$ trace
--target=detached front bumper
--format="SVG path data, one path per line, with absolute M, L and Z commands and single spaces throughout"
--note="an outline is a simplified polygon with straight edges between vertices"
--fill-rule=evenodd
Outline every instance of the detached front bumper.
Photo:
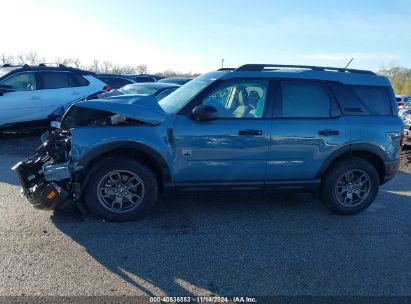
M 55 163 L 56 160 L 61 160 L 63 153 L 59 153 L 58 148 L 64 148 L 61 141 L 66 139 L 59 138 L 55 138 L 53 133 L 52 139 L 48 134 L 41 146 L 36 150 L 36 154 L 25 161 L 19 162 L 12 168 L 17 174 L 23 189 L 23 194 L 32 206 L 37 209 L 50 210 L 65 207 L 73 202 L 72 195 L 70 190 L 71 176 L 69 164 L 65 162 L 59 163 Z

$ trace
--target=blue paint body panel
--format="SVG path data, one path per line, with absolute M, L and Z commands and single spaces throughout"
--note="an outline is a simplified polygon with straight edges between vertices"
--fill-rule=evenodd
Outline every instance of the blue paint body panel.
M 191 183 L 206 183 L 249 182 L 264 183 L 284 181 L 312 181 L 318 179 L 324 164 L 341 151 L 350 152 L 355 145 L 360 144 L 366 147 L 365 151 L 375 151 L 383 161 L 398 161 L 400 149 L 399 141 L 402 125 L 401 119 L 394 114 L 389 116 L 359 116 L 341 115 L 337 117 L 321 119 L 306 118 L 284 119 L 273 117 L 266 117 L 259 119 L 218 119 L 210 121 L 196 121 L 185 115 L 178 113 L 165 113 L 157 103 L 142 101 L 135 104 L 93 101 L 76 104 L 75 107 L 107 111 L 117 114 L 126 115 L 144 124 L 129 126 L 80 127 L 71 129 L 71 141 L 70 162 L 86 167 L 92 158 L 118 147 L 125 149 L 129 147 L 131 154 L 135 144 L 154 152 L 166 166 L 172 184 Z M 292 71 L 277 70 L 273 71 L 218 71 L 205 74 L 196 79 L 201 80 L 223 81 L 236 78 L 281 80 L 282 79 L 305 79 L 327 81 L 336 81 L 347 84 L 382 86 L 390 87 L 389 81 L 384 77 L 372 75 L 322 71 Z M 239 135 L 239 131 L 249 129 L 261 130 L 261 135 Z M 322 130 L 335 130 L 337 134 L 324 136 L 318 132 Z M 187 104 L 196 99 L 195 95 Z

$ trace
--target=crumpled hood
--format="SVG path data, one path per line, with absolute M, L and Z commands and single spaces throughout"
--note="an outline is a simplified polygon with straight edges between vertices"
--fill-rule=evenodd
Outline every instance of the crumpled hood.
M 167 114 L 162 110 L 154 96 L 148 96 L 144 98 L 139 97 L 135 98 L 131 97 L 130 99 L 122 98 L 118 100 L 114 98 L 98 100 L 84 101 L 73 104 L 64 116 L 63 119 L 62 124 L 67 128 L 78 126 L 80 121 L 82 126 L 87 123 L 88 117 L 92 120 L 94 119 L 95 113 L 107 112 L 131 118 L 141 122 L 155 126 L 160 124 L 165 121 Z

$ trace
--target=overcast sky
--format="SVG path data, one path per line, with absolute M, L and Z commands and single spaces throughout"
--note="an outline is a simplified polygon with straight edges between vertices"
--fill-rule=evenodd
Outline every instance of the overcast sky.
M 249 0 L 206 0 L 202 1 L 186 0 L 115 0 L 72 0 L 68 1 L 54 0 L 0 0 L 2 30 L 0 37 L 0 53 L 13 54 L 35 51 L 49 62 L 57 58 L 79 58 L 84 63 L 90 64 L 94 59 L 121 64 L 147 64 L 151 72 L 169 69 L 180 71 L 206 72 L 221 67 L 221 59 L 225 58 L 225 66 L 234 67 L 247 63 L 269 63 L 344 66 L 352 56 L 356 58 L 350 67 L 377 70 L 384 64 L 392 63 L 411 68 L 411 0 L 374 0 L 336 1 L 314 0 L 299 1 Z

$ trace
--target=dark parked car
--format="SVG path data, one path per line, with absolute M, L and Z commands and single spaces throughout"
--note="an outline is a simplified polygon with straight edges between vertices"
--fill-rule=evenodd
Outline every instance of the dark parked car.
M 235 69 L 225 69 L 205 74 L 191 81 L 158 102 L 154 99 L 128 104 L 94 100 L 73 105 L 64 116 L 59 132 L 50 134 L 33 157 L 15 166 L 26 197 L 33 206 L 40 209 L 53 209 L 72 202 L 83 209 L 83 198 L 88 209 L 101 217 L 115 221 L 133 220 L 149 210 L 162 192 L 179 190 L 183 191 L 218 190 L 232 191 L 279 190 L 318 192 L 323 203 L 334 212 L 340 214 L 355 214 L 364 210 L 374 201 L 381 185 L 393 178 L 399 168 L 403 122 L 398 115 L 397 103 L 389 79 L 369 71 L 326 67 L 249 64 Z
M 96 97 L 101 98 L 106 98 L 111 96 L 128 95 L 132 94 L 134 95 L 138 94 L 139 95 L 155 95 L 160 100 L 175 90 L 180 87 L 180 84 L 170 83 L 148 82 L 150 83 L 139 83 L 129 84 L 118 89 L 113 91 L 108 92 L 104 92 Z
M 122 87 L 128 84 L 131 84 L 136 82 L 133 78 L 127 75 L 107 74 L 96 74 L 97 79 L 98 78 L 105 83 L 112 89 L 117 89 Z
M 104 82 L 113 89 L 118 89 L 128 84 L 137 83 L 155 82 L 161 79 L 163 79 L 163 77 L 155 75 L 143 74 L 97 74 L 96 77 L 97 77 Z
M 194 78 L 186 77 L 170 77 L 168 78 L 164 78 L 160 80 L 158 80 L 158 82 L 163 83 L 173 83 L 183 85 L 192 80 Z
M 113 101 L 112 98 L 116 97 L 115 101 L 119 101 L 128 102 L 124 99 L 131 98 L 131 101 L 134 101 L 140 98 L 143 98 L 149 95 L 155 96 L 156 100 L 159 101 L 168 95 L 175 90 L 181 86 L 173 83 L 132 83 L 134 84 L 129 84 L 119 89 L 110 91 L 110 92 L 101 91 L 92 95 L 88 96 L 84 98 L 76 99 L 64 105 L 59 107 L 52 112 L 48 118 L 52 127 L 54 128 L 59 127 L 59 123 L 64 114 L 70 106 L 81 101 L 91 100 L 99 98 L 100 99 L 108 99 L 109 101 Z

